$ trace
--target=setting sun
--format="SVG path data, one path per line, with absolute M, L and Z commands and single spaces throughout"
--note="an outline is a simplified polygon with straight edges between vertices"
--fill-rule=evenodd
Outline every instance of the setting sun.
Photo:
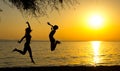
M 89 26 L 92 28 L 97 29 L 103 26 L 103 19 L 104 21 L 103 17 L 97 14 L 90 16 L 88 20 Z

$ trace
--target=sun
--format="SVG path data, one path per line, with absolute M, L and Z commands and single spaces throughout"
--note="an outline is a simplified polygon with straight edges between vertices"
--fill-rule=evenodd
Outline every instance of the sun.
M 90 16 L 88 20 L 89 26 L 92 28 L 97 29 L 103 26 L 103 22 L 104 20 L 102 16 L 97 14 Z

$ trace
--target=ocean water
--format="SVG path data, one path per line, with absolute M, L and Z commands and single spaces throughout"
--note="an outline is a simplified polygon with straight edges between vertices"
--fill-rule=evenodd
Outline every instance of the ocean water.
M 48 42 L 36 41 L 32 41 L 31 44 L 32 51 L 34 60 L 35 60 L 36 64 L 31 63 L 28 52 L 24 55 L 22 55 L 16 52 L 12 52 L 13 49 L 16 48 L 23 50 L 24 42 L 23 42 L 20 44 L 17 43 L 17 41 L 0 41 L 0 68 L 3 67 L 21 67 L 38 66 L 83 66 L 81 65 L 90 66 L 101 66 L 99 65 L 105 66 L 120 65 L 120 42 L 114 42 L 98 41 L 94 41 L 76 42 L 62 42 L 62 44 L 57 45 L 56 50 L 54 51 L 50 51 L 50 43 Z

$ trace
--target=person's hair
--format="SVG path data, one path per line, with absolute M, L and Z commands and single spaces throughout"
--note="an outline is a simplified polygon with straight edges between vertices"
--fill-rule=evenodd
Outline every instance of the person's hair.
M 59 26 L 55 25 L 54 24 L 53 29 L 57 30 L 55 29 L 58 29 L 58 27 Z

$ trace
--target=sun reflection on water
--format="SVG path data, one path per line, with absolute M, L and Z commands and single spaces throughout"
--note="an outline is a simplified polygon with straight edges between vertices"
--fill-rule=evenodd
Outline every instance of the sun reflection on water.
M 93 57 L 94 55 L 93 61 L 95 65 L 100 62 L 100 57 L 99 59 L 100 52 L 99 54 L 100 50 L 99 52 L 100 49 L 100 46 L 101 42 L 99 41 L 92 41 L 91 44 L 92 44 L 93 52 Z

